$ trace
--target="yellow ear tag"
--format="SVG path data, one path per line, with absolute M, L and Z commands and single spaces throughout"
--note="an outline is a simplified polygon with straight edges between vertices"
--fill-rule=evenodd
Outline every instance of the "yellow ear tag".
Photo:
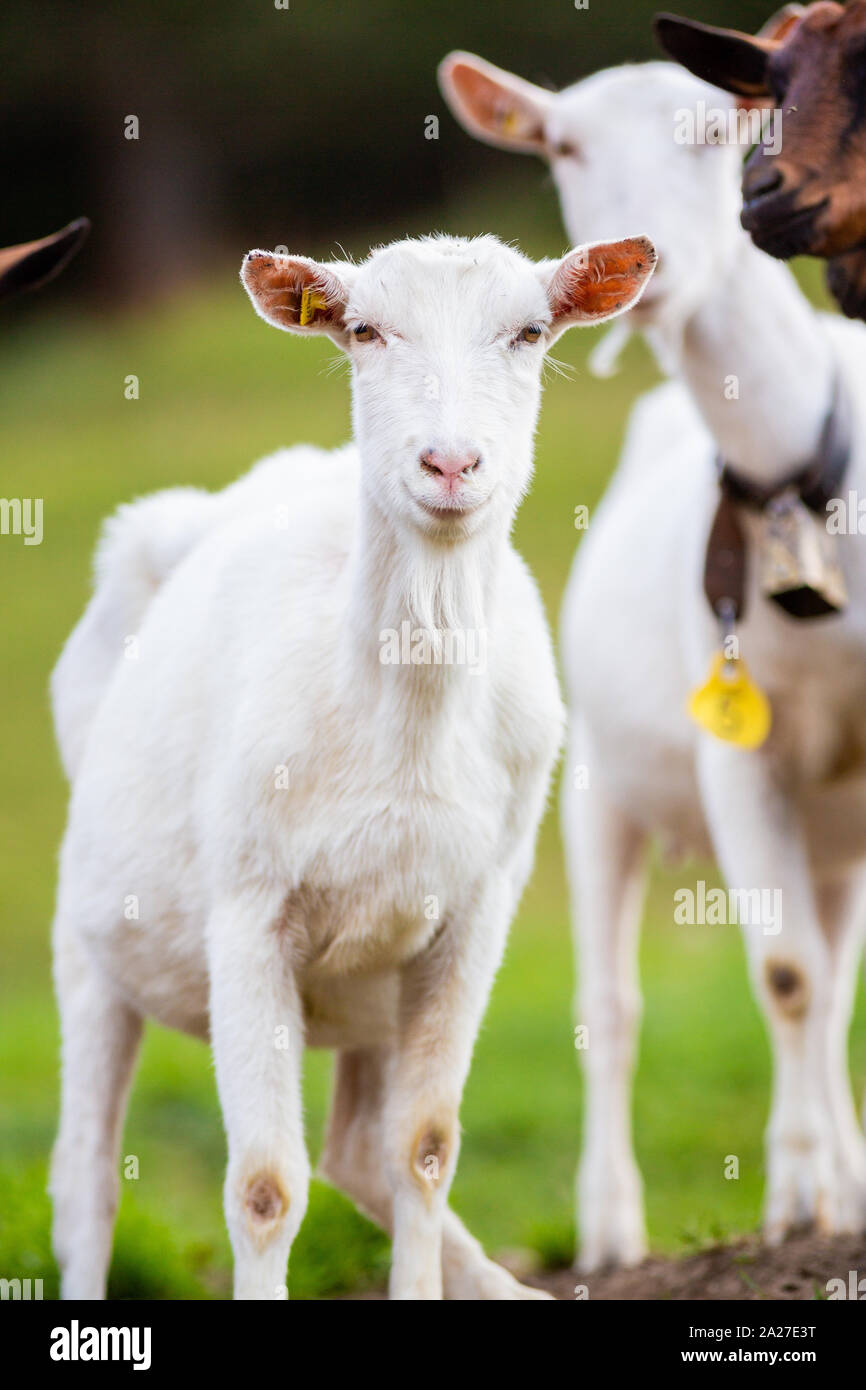
M 307 287 L 302 291 L 299 322 L 300 326 L 305 326 L 312 321 L 317 310 L 325 310 L 327 306 L 327 301 L 321 292 L 313 288 Z
M 772 718 L 770 704 L 766 696 L 751 680 L 745 663 L 742 659 L 728 660 L 722 651 L 714 655 L 707 681 L 690 695 L 688 706 L 689 715 L 704 729 L 716 737 L 745 749 L 754 749 L 763 744 L 769 734 Z

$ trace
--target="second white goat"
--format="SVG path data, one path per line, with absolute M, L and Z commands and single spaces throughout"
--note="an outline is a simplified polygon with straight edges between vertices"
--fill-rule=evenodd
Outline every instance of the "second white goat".
M 578 1185 L 582 1264 L 635 1263 L 646 1251 L 640 1183 L 631 1143 L 630 1082 L 640 1001 L 636 958 L 647 841 L 653 833 L 676 852 L 714 853 L 728 886 L 738 893 L 750 970 L 773 1044 L 774 1084 L 767 1140 L 766 1236 L 773 1242 L 804 1221 L 826 1232 L 860 1231 L 866 1222 L 866 1144 L 853 1106 L 846 1043 L 866 915 L 866 546 L 854 513 L 835 542 L 850 598 L 842 613 L 799 621 L 771 600 L 760 585 L 763 509 L 747 497 L 782 499 L 818 470 L 838 486 L 834 457 L 848 455 L 841 500 L 866 494 L 866 329 L 813 312 L 787 268 L 757 250 L 739 225 L 741 148 L 718 139 L 717 126 L 736 131 L 732 99 L 666 63 L 605 70 L 556 95 L 462 53 L 443 65 L 443 84 L 458 116 L 482 139 L 549 157 L 569 233 L 577 239 L 639 220 L 653 238 L 661 261 L 653 285 L 626 325 L 643 330 L 663 366 L 681 378 L 650 393 L 634 410 L 620 467 L 576 559 L 563 610 L 563 647 L 570 708 L 569 776 L 565 778 L 563 819 L 579 950 L 579 1019 L 589 1027 L 586 1121 Z M 773 728 L 764 746 L 748 750 L 699 730 L 686 713 L 687 696 L 704 681 L 720 632 L 702 584 L 708 538 L 719 501 L 718 458 L 740 479 L 737 511 L 750 564 L 737 640 L 757 684 L 772 702 Z M 767 894 L 781 902 L 781 915 L 761 916 Z M 589 789 L 574 775 L 587 767 Z

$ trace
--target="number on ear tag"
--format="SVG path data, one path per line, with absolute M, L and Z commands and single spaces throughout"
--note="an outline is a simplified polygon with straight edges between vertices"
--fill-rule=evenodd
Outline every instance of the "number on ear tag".
M 709 675 L 705 683 L 691 694 L 688 705 L 689 714 L 705 730 L 720 739 L 745 749 L 755 749 L 765 741 L 770 731 L 772 717 L 769 701 L 763 692 L 751 681 L 748 670 L 742 659 L 728 660 L 722 651 L 713 656 Z

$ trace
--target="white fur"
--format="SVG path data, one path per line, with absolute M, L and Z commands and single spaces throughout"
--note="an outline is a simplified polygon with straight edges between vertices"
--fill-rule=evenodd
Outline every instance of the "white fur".
M 568 230 L 574 239 L 616 233 L 621 223 L 645 225 L 659 252 L 659 269 L 648 294 L 626 322 L 644 331 L 662 363 L 681 378 L 650 393 L 634 409 L 620 467 L 576 559 L 564 604 L 562 640 L 570 709 L 570 735 L 563 815 L 580 969 L 579 1019 L 589 1026 L 585 1136 L 578 1185 L 582 1264 L 635 1263 L 645 1252 L 641 1186 L 631 1141 L 630 1080 L 640 1002 L 636 956 L 647 838 L 653 834 L 681 852 L 714 853 L 729 886 L 782 889 L 783 929 L 777 937 L 750 925 L 744 932 L 751 973 L 772 1040 L 775 1078 L 767 1142 L 766 1234 L 775 1241 L 803 1219 L 827 1231 L 862 1230 L 866 1216 L 866 1149 L 852 1103 L 845 1045 L 862 939 L 866 822 L 866 546 L 859 535 L 839 539 L 852 602 L 843 616 L 814 622 L 793 621 L 758 593 L 754 563 L 740 650 L 773 704 L 774 732 L 760 752 L 743 752 L 700 733 L 685 714 L 687 694 L 704 679 L 720 637 L 702 590 L 703 551 L 718 495 L 713 463 L 717 450 L 755 481 L 787 477 L 816 448 L 838 366 L 854 406 L 854 451 L 845 487 L 866 495 L 866 330 L 813 313 L 787 269 L 758 252 L 738 225 L 740 151 L 735 147 L 674 143 L 675 112 L 727 106 L 730 99 L 665 63 L 605 71 L 557 95 L 533 91 L 549 148 L 571 142 L 578 156 L 551 160 Z M 773 962 L 796 968 L 805 984 L 805 1008 L 797 1013 L 768 986 Z M 590 789 L 577 789 L 574 768 L 588 767 Z M 739 382 L 739 400 L 725 398 L 731 377 Z
M 239 1299 L 277 1297 L 306 1202 L 308 1171 L 301 1114 L 300 1071 L 304 1043 L 338 1048 L 337 1091 L 323 1170 L 394 1234 L 391 1297 L 448 1298 L 538 1298 L 491 1263 L 445 1205 L 458 1149 L 457 1109 L 476 1033 L 526 874 L 564 722 L 548 632 L 536 587 L 508 540 L 511 523 L 530 476 L 544 346 L 567 324 L 552 313 L 547 293 L 561 264 L 536 265 L 492 239 L 406 242 L 377 251 L 362 266 L 291 265 L 347 298 L 340 321 L 328 330 L 352 358 L 356 443 L 329 455 L 305 446 L 273 456 L 221 494 L 165 493 L 122 511 L 102 544 L 97 591 L 56 672 L 53 693 L 64 758 L 74 777 L 55 920 L 56 974 L 63 1026 L 63 1108 L 53 1167 L 55 1242 L 66 1297 L 102 1297 L 116 1200 L 116 1144 L 143 1016 L 211 1040 L 229 1145 L 225 1197 Z M 382 665 L 380 633 L 411 626 L 481 625 L 487 632 L 485 672 L 458 665 Z M 470 447 L 483 462 L 459 485 L 451 519 L 425 511 L 445 485 L 418 461 L 428 448 Z M 515 345 L 515 334 L 536 319 L 546 326 L 542 343 Z M 243 272 L 259 311 L 274 316 L 250 280 L 264 253 L 253 253 Z M 359 321 L 378 325 L 377 342 L 355 341 Z M 138 635 L 135 660 L 120 651 L 129 632 Z

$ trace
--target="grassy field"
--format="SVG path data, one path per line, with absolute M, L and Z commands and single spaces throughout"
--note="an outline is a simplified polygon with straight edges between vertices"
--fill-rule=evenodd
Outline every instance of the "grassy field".
M 48 1297 L 57 1293 L 44 1182 L 57 1105 L 57 1028 L 50 984 L 49 945 L 56 849 L 62 829 L 66 791 L 52 739 L 45 683 L 61 643 L 86 601 L 92 545 L 100 519 L 122 499 L 176 482 L 219 487 L 277 445 L 304 440 L 335 446 L 348 434 L 348 384 L 344 373 L 328 374 L 333 347 L 277 335 L 255 318 L 227 265 L 212 284 L 146 313 L 106 321 L 61 317 L 47 293 L 5 324 L 0 349 L 3 495 L 44 498 L 44 542 L 28 548 L 12 535 L 0 539 L 3 620 L 0 995 L 0 1276 L 43 1276 Z M 636 1139 L 646 1183 L 651 1241 L 658 1251 L 682 1251 L 756 1225 L 762 1181 L 761 1137 L 768 1094 L 768 1055 L 735 928 L 676 928 L 672 922 L 672 879 L 654 870 L 642 948 L 646 1006 L 636 1098 Z M 463 1110 L 465 1140 L 453 1203 L 492 1251 L 525 1247 L 551 1263 L 568 1258 L 573 1245 L 572 1184 L 580 1131 L 581 1094 L 572 1036 L 569 926 L 554 807 L 544 826 L 534 878 L 523 903 L 478 1046 Z M 209 1056 L 202 1046 L 154 1027 L 148 1033 L 122 1149 L 139 1160 L 139 1178 L 124 1182 L 111 1284 L 114 1297 L 187 1298 L 227 1297 L 231 1261 L 220 1210 L 224 1145 Z M 517 541 L 540 581 L 554 622 L 577 537 L 572 518 L 577 503 L 595 504 L 615 463 L 628 406 L 656 375 L 642 348 L 630 346 L 622 375 L 607 383 L 592 380 L 584 362 L 595 333 L 571 334 L 556 351 L 575 368 L 571 379 L 551 376 L 543 405 L 536 482 L 519 518 Z M 330 1295 L 379 1277 L 388 1262 L 386 1242 L 329 1188 L 317 1183 L 289 1275 L 293 1298 Z M 328 1092 L 329 1058 L 311 1053 L 305 1080 L 310 1144 L 317 1152 Z M 512 229 L 501 216 L 495 224 L 536 253 L 556 249 L 563 239 L 542 221 Z M 861 983 L 852 1053 L 859 1091 L 866 1074 L 866 1010 Z M 740 1157 L 740 1180 L 724 1180 L 728 1154 Z M 141 399 L 124 399 L 124 378 L 136 374 Z

